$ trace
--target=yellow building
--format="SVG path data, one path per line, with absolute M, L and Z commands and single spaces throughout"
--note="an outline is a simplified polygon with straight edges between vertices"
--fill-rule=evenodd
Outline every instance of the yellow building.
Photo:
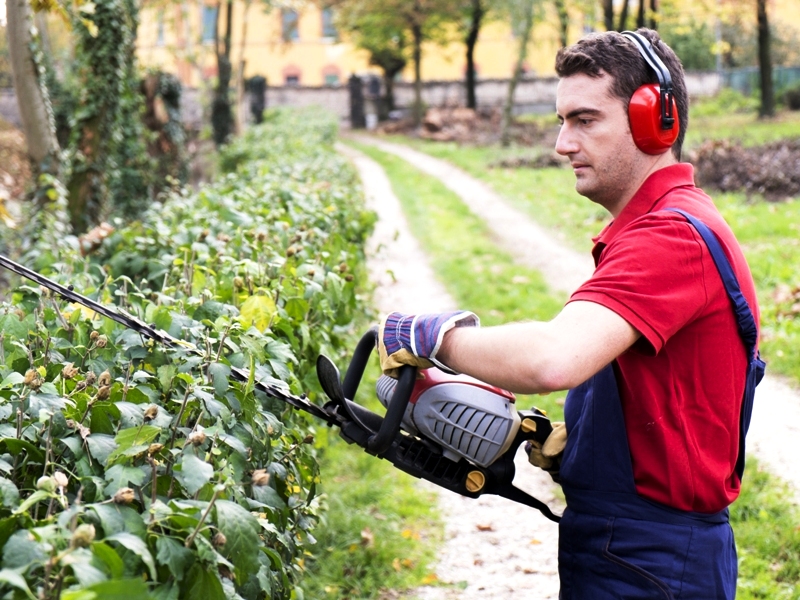
M 333 12 L 308 1 L 296 0 L 291 3 L 292 9 L 273 8 L 265 10 L 262 4 L 236 0 L 233 9 L 231 58 L 235 74 L 242 59 L 246 78 L 256 75 L 266 76 L 270 86 L 294 85 L 318 86 L 343 84 L 351 74 L 381 73 L 379 69 L 369 65 L 367 53 L 357 49 L 336 30 Z M 156 67 L 177 74 L 185 86 L 198 87 L 215 77 L 217 69 L 213 46 L 215 18 L 219 5 L 202 0 L 192 3 L 185 0 L 181 4 L 147 5 L 142 9 L 137 45 L 140 64 L 146 67 Z M 482 28 L 475 53 L 478 78 L 484 79 L 507 78 L 511 75 L 517 50 L 515 40 L 507 23 L 491 20 Z M 423 47 L 422 80 L 463 80 L 466 64 L 464 44 L 454 35 L 454 41 L 446 46 L 427 44 Z M 557 22 L 552 3 L 547 3 L 548 14 L 534 27 L 526 69 L 535 75 L 554 75 L 553 58 L 559 46 Z M 714 10 L 730 8 L 743 9 L 739 0 L 722 0 L 708 4 L 709 8 L 691 0 L 662 0 L 661 5 L 686 8 L 677 12 L 699 19 L 714 19 Z M 570 15 L 569 41 L 573 41 L 600 23 L 599 2 L 583 2 L 597 11 L 588 16 L 577 10 Z M 800 0 L 768 0 L 768 9 L 773 22 L 800 23 Z M 413 81 L 413 65 L 410 61 L 401 77 L 406 81 Z M 225 29 L 224 2 L 219 21 L 220 36 Z M 630 0 L 630 13 L 635 14 L 637 0 Z M 755 6 L 751 17 L 755 23 Z
M 343 84 L 351 74 L 380 73 L 379 69 L 368 64 L 368 54 L 355 48 L 336 31 L 333 12 L 310 3 L 297 10 L 275 8 L 268 11 L 254 3 L 245 10 L 245 1 L 236 0 L 233 11 L 232 50 L 231 57 L 235 72 L 242 57 L 242 39 L 247 40 L 244 46 L 245 76 L 264 75 L 271 86 L 289 85 L 318 86 Z M 205 79 L 216 76 L 216 60 L 214 56 L 213 35 L 217 4 L 170 5 L 163 8 L 145 7 L 142 11 L 137 44 L 140 65 L 155 67 L 177 74 L 185 85 L 196 87 Z M 515 40 L 505 22 L 487 22 L 482 29 L 475 53 L 476 69 L 480 78 L 506 78 L 511 75 L 517 50 Z M 423 49 L 422 76 L 423 80 L 450 80 L 463 79 L 466 67 L 465 44 L 455 41 L 445 47 L 426 43 Z M 553 75 L 553 57 L 559 46 L 555 18 L 535 25 L 526 69 L 542 75 Z M 410 61 L 401 77 L 407 81 L 413 80 L 413 65 Z M 225 17 L 223 7 L 219 27 L 222 36 Z M 582 26 L 580 19 L 576 20 L 576 38 Z

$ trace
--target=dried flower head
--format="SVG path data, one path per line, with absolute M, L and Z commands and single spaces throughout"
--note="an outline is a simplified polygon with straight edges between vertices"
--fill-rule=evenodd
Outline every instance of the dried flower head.
M 264 469 L 258 469 L 253 472 L 251 479 L 252 484 L 255 486 L 267 486 L 270 480 L 270 476 L 268 472 Z
M 100 375 L 97 381 L 99 386 L 107 386 L 111 384 L 111 376 L 109 371 L 105 369 Z
M 130 504 L 134 501 L 135 495 L 134 490 L 128 487 L 123 487 L 116 492 L 113 497 L 113 501 L 115 504 L 126 505 Z
M 103 335 L 99 335 L 95 341 L 95 344 L 97 348 L 103 348 L 107 346 L 108 340 L 107 336 Z
M 104 385 L 99 387 L 96 395 L 96 399 L 101 401 L 110 398 L 110 385 Z
M 145 422 L 150 422 L 158 416 L 159 408 L 157 405 L 149 405 L 145 411 L 143 417 Z
M 221 532 L 216 532 L 212 538 L 212 545 L 216 548 L 221 548 L 226 544 L 227 540 L 226 536 Z
M 94 385 L 97 379 L 96 375 L 93 371 L 89 371 L 86 376 L 84 381 L 85 381 L 86 386 L 90 386 Z M 109 376 L 109 383 L 110 381 L 110 374 Z
M 199 431 L 194 431 L 190 433 L 187 439 L 188 442 L 195 446 L 199 446 L 203 444 L 206 439 L 206 435 L 204 431 L 198 430 Z
M 76 376 L 78 372 L 78 368 L 75 367 L 73 363 L 70 362 L 65 365 L 62 370 L 61 374 L 63 379 L 67 380 L 71 380 Z

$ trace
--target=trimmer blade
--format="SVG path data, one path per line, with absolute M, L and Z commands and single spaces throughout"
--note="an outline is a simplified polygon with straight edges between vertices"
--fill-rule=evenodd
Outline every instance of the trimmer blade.
M 327 357 L 323 355 L 319 355 L 316 366 L 318 379 L 324 391 L 330 400 L 342 405 L 346 402 L 342 387 L 339 370 L 333 362 Z

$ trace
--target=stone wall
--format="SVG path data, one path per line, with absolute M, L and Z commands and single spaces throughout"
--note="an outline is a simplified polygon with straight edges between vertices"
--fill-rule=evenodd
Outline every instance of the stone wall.
M 346 128 L 349 124 L 349 99 L 347 86 L 333 87 L 268 87 L 266 107 L 285 106 L 303 106 L 318 105 L 335 113 Z M 518 84 L 515 95 L 515 113 L 520 114 L 533 112 L 546 113 L 554 110 L 557 84 L 557 77 L 544 78 L 524 78 Z M 462 81 L 450 81 L 432 82 L 423 82 L 422 102 L 431 107 L 459 106 L 465 104 L 465 89 Z M 476 94 L 479 108 L 497 108 L 504 104 L 508 88 L 508 80 L 491 80 L 477 81 Z M 199 130 L 208 120 L 203 118 L 203 100 L 201 91 L 197 89 L 184 89 L 182 99 L 182 116 L 188 128 Z M 690 97 L 713 96 L 722 86 L 721 76 L 716 72 L 687 73 L 686 79 Z M 0 89 L 0 116 L 16 126 L 20 125 L 18 109 L 13 89 Z M 399 109 L 407 109 L 413 104 L 414 90 L 412 83 L 400 82 L 395 85 L 395 99 Z M 365 80 L 365 96 L 369 90 Z M 250 113 L 245 105 L 245 115 Z M 249 103 L 246 95 L 244 102 Z

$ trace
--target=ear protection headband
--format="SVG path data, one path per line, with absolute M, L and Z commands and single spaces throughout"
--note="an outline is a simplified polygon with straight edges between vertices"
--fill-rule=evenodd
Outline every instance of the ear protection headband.
M 631 130 L 635 144 L 644 152 L 652 155 L 661 154 L 669 150 L 679 135 L 679 121 L 670 72 L 655 52 L 649 40 L 640 34 L 630 31 L 625 31 L 621 34 L 632 40 L 638 51 L 657 76 L 659 84 L 646 84 L 638 88 L 630 99 L 629 108 L 629 118 Z

